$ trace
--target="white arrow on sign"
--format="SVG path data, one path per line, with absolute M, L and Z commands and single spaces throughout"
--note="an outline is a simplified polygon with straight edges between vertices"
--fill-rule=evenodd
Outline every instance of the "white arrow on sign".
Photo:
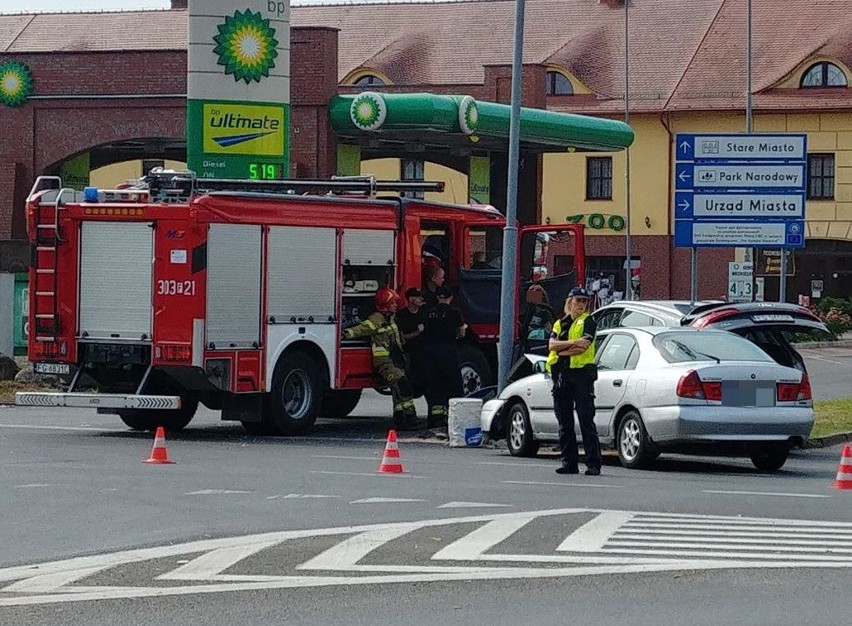
M 690 144 L 685 139 L 680 145 L 681 148 L 684 153 L 688 152 Z
M 687 172 L 683 171 L 678 175 L 678 176 L 681 181 L 684 181 L 690 178 L 691 178 L 691 176 L 685 173 Z
M 678 209 L 679 208 L 684 212 L 685 212 L 690 208 L 690 204 L 687 200 L 683 199 L 678 205 Z

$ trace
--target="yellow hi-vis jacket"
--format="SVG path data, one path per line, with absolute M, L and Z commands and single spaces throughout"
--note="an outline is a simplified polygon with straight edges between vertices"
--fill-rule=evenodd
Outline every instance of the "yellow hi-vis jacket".
M 567 333 L 567 337 L 562 337 L 562 319 L 557 320 L 554 324 L 551 332 L 561 340 L 576 340 L 584 337 L 584 325 L 585 319 L 589 317 L 588 313 L 584 312 L 573 321 L 570 326 Z M 581 354 L 569 357 L 569 368 L 574 369 L 578 369 L 595 362 L 595 344 L 593 340 L 588 348 Z M 555 350 L 550 350 L 546 364 L 546 369 L 549 373 L 552 368 L 560 359 L 560 357 Z
M 393 350 L 402 353 L 402 340 L 395 322 L 392 317 L 387 317 L 379 312 L 375 312 L 357 326 L 345 329 L 343 333 L 344 338 L 351 339 L 370 337 L 373 360 L 376 365 L 385 360 L 391 360 Z

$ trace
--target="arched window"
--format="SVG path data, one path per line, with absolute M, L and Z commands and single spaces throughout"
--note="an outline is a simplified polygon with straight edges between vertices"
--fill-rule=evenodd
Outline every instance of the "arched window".
M 811 66 L 805 73 L 802 78 L 800 87 L 805 88 L 846 87 L 848 83 L 844 72 L 837 66 L 828 62 L 820 62 Z
M 355 81 L 354 85 L 359 86 L 381 86 L 386 85 L 384 81 L 378 77 L 374 75 L 364 75 Z
M 557 71 L 548 71 L 546 75 L 546 96 L 555 96 L 574 95 L 573 87 L 570 81 L 561 73 Z

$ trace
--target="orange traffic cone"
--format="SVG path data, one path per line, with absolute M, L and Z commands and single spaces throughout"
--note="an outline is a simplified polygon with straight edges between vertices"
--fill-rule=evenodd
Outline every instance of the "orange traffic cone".
M 836 489 L 847 490 L 852 490 L 852 444 L 847 442 L 844 446 L 841 457 L 836 478 L 834 485 Z
M 390 430 L 388 436 L 383 458 L 377 471 L 384 473 L 403 473 L 404 470 L 400 460 L 400 455 L 397 442 L 396 430 Z
M 158 426 L 156 430 L 154 442 L 150 458 L 143 460 L 144 463 L 155 464 L 172 464 L 176 462 L 169 459 L 165 441 L 165 433 L 162 426 Z

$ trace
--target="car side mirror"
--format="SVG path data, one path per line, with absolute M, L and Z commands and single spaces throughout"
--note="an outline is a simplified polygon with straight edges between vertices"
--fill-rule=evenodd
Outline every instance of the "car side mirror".
M 547 373 L 546 366 L 546 360 L 540 360 L 533 363 L 533 371 L 536 373 Z

